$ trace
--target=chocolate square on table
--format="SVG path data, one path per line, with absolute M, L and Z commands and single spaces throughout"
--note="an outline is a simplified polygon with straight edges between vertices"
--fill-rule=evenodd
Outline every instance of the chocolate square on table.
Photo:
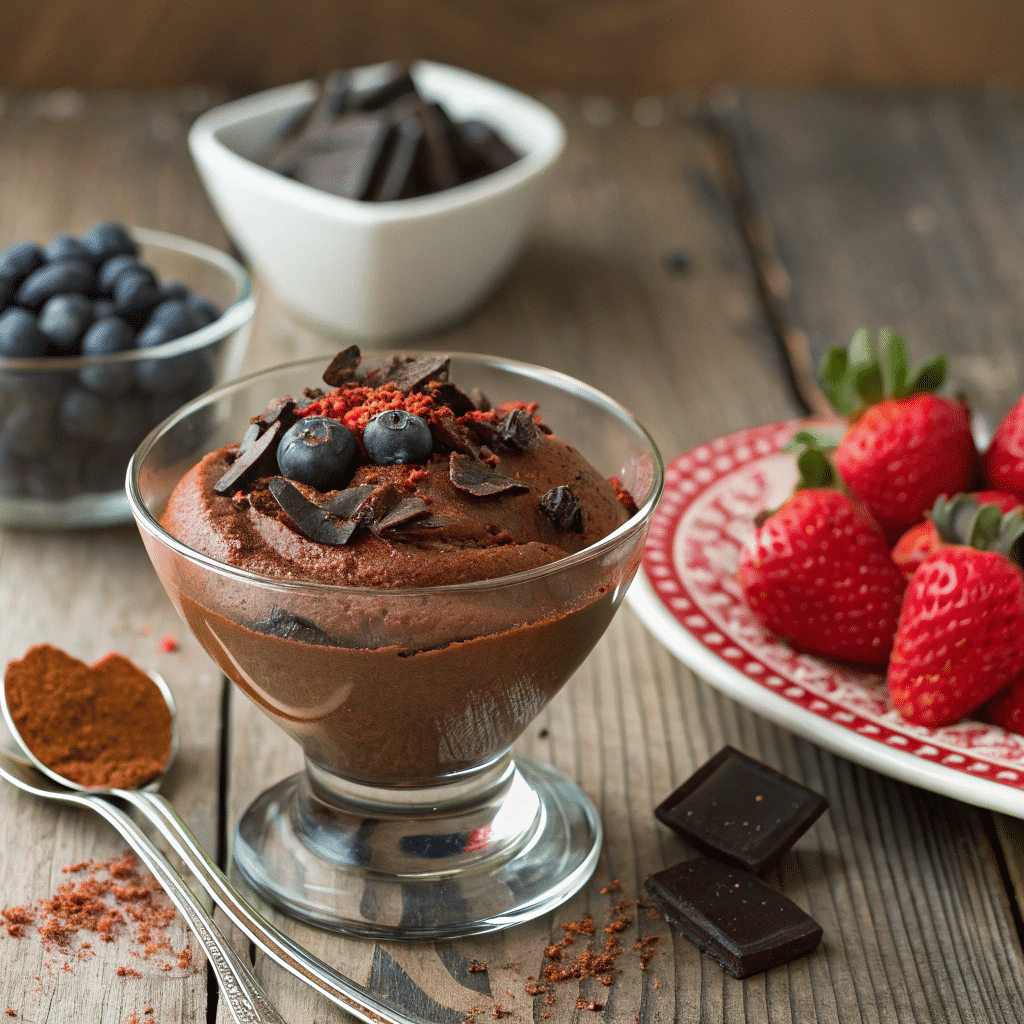
M 777 861 L 827 808 L 828 803 L 823 797 L 772 768 L 727 745 L 660 804 L 655 810 L 655 816 L 703 853 L 756 874 L 761 873 Z
M 816 948 L 822 937 L 822 927 L 792 901 L 750 873 L 711 859 L 697 858 L 676 865 L 649 877 L 644 885 L 651 904 L 665 919 L 733 977 L 742 978 L 785 963 Z

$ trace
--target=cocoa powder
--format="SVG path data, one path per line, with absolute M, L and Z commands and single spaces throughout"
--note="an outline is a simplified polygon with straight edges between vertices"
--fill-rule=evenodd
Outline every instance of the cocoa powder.
M 8 663 L 4 680 L 7 701 L 14 724 L 29 749 L 43 764 L 61 776 L 88 788 L 134 788 L 154 779 L 166 766 L 171 752 L 171 716 L 160 690 L 152 679 L 120 654 L 109 654 L 91 666 L 48 644 L 31 647 L 21 659 Z

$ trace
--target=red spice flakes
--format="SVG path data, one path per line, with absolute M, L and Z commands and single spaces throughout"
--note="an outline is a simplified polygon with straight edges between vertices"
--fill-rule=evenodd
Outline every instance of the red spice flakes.
M 14 1017 L 18 1017 L 18 1011 L 12 1008 L 7 1008 L 5 1012 L 7 1016 Z
M 524 987 L 524 991 L 530 996 L 534 996 L 545 993 L 547 989 L 545 985 L 539 983 L 531 976 Z
M 362 385 L 346 385 L 329 393 L 298 412 L 299 417 L 314 416 L 325 416 L 339 421 L 352 431 L 360 443 L 365 426 L 373 416 L 389 410 L 400 409 L 433 423 L 442 418 L 454 415 L 448 407 L 439 405 L 429 396 L 414 392 L 404 393 L 393 383 L 386 383 L 378 387 Z
M 594 1012 L 601 1012 L 605 1007 L 605 1003 L 599 1003 L 593 1000 L 586 1000 L 582 997 L 578 997 L 576 1001 L 576 1008 L 580 1010 L 586 1010 Z
M 614 879 L 612 883 L 600 889 L 601 895 L 606 895 L 614 893 L 618 893 L 622 891 L 622 886 L 619 879 Z
M 660 940 L 660 936 L 654 935 L 649 935 L 638 940 L 634 945 L 634 949 L 640 952 L 641 969 L 646 970 L 655 953 L 655 947 Z
M 166 931 L 176 919 L 176 911 L 156 881 L 140 873 L 135 856 L 127 852 L 107 861 L 83 861 L 61 869 L 67 874 L 86 874 L 85 878 L 61 884 L 52 896 L 37 900 L 35 907 L 19 906 L 0 910 L 12 937 L 26 937 L 25 927 L 31 924 L 50 957 L 43 965 L 51 975 L 58 963 L 62 971 L 73 972 L 68 959 L 90 960 L 95 954 L 91 941 L 81 941 L 76 950 L 72 946 L 81 932 L 88 932 L 109 943 L 123 938 L 142 948 L 142 952 L 130 949 L 129 954 L 146 960 L 158 950 L 173 951 Z M 177 956 L 179 967 L 191 965 L 191 949 L 187 944 Z M 117 974 L 122 977 L 143 977 L 134 968 L 118 967 Z
M 504 1009 L 498 1004 L 495 1005 L 490 1016 L 495 1019 L 499 1019 L 513 1015 L 513 1011 Z
M 467 971 L 471 973 L 479 973 L 487 971 L 487 964 L 472 959 L 467 966 Z
M 171 634 L 166 634 L 159 639 L 158 643 L 158 647 L 162 652 L 169 653 L 176 651 L 179 646 L 179 642 L 175 636 Z
M 585 914 L 580 921 L 564 923 L 559 927 L 567 934 L 580 934 L 593 935 L 595 931 L 595 925 L 593 919 L 590 914 Z

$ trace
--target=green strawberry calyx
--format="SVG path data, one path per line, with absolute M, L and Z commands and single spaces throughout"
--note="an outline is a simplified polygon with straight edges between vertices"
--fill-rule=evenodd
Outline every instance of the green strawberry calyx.
M 854 421 L 870 406 L 888 400 L 905 398 L 915 394 L 933 393 L 945 382 L 947 371 L 946 357 L 941 355 L 910 372 L 904 340 L 893 328 L 884 327 L 874 335 L 866 329 L 860 329 L 854 335 L 848 348 L 834 347 L 826 352 L 819 367 L 817 380 L 833 408 Z
M 788 441 L 782 450 L 798 453 L 797 462 L 799 477 L 794 490 L 815 489 L 833 489 L 845 492 L 846 489 L 829 453 L 834 450 L 839 440 L 834 431 L 827 428 L 809 427 L 798 432 Z
M 930 515 L 940 539 L 946 543 L 973 547 L 977 549 L 1001 553 L 1020 566 L 1024 557 L 1024 513 L 1019 508 L 1003 514 L 997 504 L 980 505 L 976 499 L 966 494 L 959 494 L 947 499 L 944 495 L 937 498 Z

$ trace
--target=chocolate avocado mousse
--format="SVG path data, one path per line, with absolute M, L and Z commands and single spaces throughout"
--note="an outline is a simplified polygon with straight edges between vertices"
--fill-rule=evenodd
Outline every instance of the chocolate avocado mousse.
M 241 442 L 209 453 L 175 487 L 160 521 L 165 530 L 192 549 L 267 582 L 247 588 L 229 573 L 198 591 L 182 585 L 175 597 L 194 632 L 229 677 L 299 741 L 312 761 L 349 778 L 378 785 L 422 785 L 477 765 L 506 749 L 585 657 L 610 620 L 622 571 L 594 559 L 568 574 L 553 572 L 520 583 L 505 578 L 554 564 L 611 534 L 637 510 L 618 481 L 605 479 L 577 450 L 548 431 L 535 404 L 513 402 L 491 407 L 482 395 L 464 392 L 448 376 L 448 359 L 433 356 L 398 359 L 363 372 L 357 348 L 339 354 L 323 376 L 330 388 L 276 399 L 254 419 Z

